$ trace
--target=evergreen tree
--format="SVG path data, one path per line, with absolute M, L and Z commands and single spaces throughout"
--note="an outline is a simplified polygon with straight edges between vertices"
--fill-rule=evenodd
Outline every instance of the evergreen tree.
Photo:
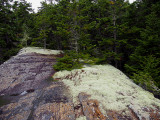
M 0 24 L 0 56 L 1 58 L 0 63 L 8 59 L 9 57 L 17 52 L 18 52 L 18 46 L 20 45 L 20 41 L 24 36 L 24 32 L 22 28 L 24 27 L 21 27 L 25 24 L 28 25 L 27 20 L 28 18 L 29 20 L 29 11 L 32 9 L 28 8 L 31 6 L 24 0 L 20 2 L 15 2 L 12 4 L 11 5 L 12 0 L 1 0 L 0 3 L 0 17 L 1 15 Z
M 125 65 L 127 72 L 135 78 L 136 76 L 136 79 L 135 79 L 138 84 L 142 82 L 141 81 L 142 73 L 147 75 L 147 76 L 153 78 L 149 82 L 153 81 L 153 84 L 149 84 L 151 88 L 154 85 L 160 87 L 160 81 L 159 83 L 160 76 L 159 78 L 160 72 L 159 73 L 160 57 L 160 53 L 159 55 L 160 48 L 159 43 L 160 45 L 159 30 L 160 30 L 159 25 L 160 24 L 159 17 L 159 12 L 160 2 L 152 1 L 143 1 L 139 3 L 139 6 L 144 8 L 141 14 L 143 13 L 143 18 L 144 22 L 139 20 L 139 26 L 137 26 L 141 29 L 137 29 L 140 34 L 139 35 L 137 39 L 137 44 L 134 48 L 134 50 L 132 54 L 130 54 L 130 61 L 129 59 L 128 64 Z M 144 79 L 143 84 L 144 85 L 148 82 L 147 80 L 145 81 Z M 153 87 L 152 90 L 149 89 L 147 90 L 154 91 Z M 141 22 L 141 27 L 140 25 Z
M 64 70 L 66 67 L 64 63 L 68 58 L 71 69 L 76 67 L 71 62 L 76 59 L 76 65 L 78 65 L 80 56 L 90 56 L 99 58 L 98 63 L 109 63 L 122 70 L 132 77 L 135 82 L 145 88 L 151 91 L 157 86 L 160 87 L 159 77 L 160 75 L 159 69 L 160 63 L 160 11 L 160 2 L 157 0 L 138 0 L 130 5 L 128 1 L 122 0 L 56 0 L 58 4 L 53 4 L 53 0 L 46 0 L 42 2 L 42 6 L 37 13 L 31 13 L 30 5 L 24 0 L 20 2 L 15 2 L 11 5 L 9 0 L 0 0 L 0 7 L 0 53 L 1 62 L 9 58 L 18 46 L 26 46 L 30 45 L 53 49 L 64 50 L 74 50 L 68 55 L 66 55 L 64 59 L 60 60 L 60 65 Z

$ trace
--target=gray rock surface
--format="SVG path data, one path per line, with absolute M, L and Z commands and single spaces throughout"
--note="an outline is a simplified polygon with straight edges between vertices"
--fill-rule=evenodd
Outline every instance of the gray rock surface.
M 46 79 L 54 73 L 52 66 L 55 63 L 56 59 L 54 56 L 50 55 L 42 55 L 34 53 L 29 53 L 27 54 L 19 55 L 12 58 L 0 66 L 0 86 L 1 84 L 0 90 L 0 94 L 7 95 L 20 94 L 25 91 L 32 89 L 36 90 L 36 89 L 44 88 L 47 84 L 48 83 L 43 81 Z
M 60 79 L 53 80 L 52 76 L 55 72 L 52 66 L 56 63 L 56 58 L 62 55 L 49 55 L 45 54 L 29 53 L 27 52 L 23 54 L 22 53 L 15 56 L 10 59 L 0 66 L 0 120 L 73 120 L 77 119 L 82 120 L 80 119 L 95 120 L 140 120 L 138 119 L 144 120 L 148 120 L 141 117 L 138 110 L 129 105 L 130 111 L 127 115 L 123 113 L 124 111 L 120 113 L 117 111 L 106 111 L 106 116 L 104 115 L 99 106 L 99 101 L 90 98 L 91 95 L 84 93 L 80 93 L 78 97 L 79 101 L 79 105 L 74 105 L 72 99 L 73 96 L 71 95 L 69 90 Z M 144 111 L 147 111 L 150 120 L 160 120 L 160 110 L 155 105 L 155 109 L 149 108 L 144 108 Z
M 46 55 L 34 53 L 26 53 L 24 54 L 18 55 L 13 57 L 0 66 L 0 99 L 1 103 L 0 114 L 0 120 L 27 120 L 38 119 L 36 120 L 42 119 L 46 120 L 48 119 L 55 118 L 59 119 L 57 115 L 55 117 L 54 112 L 56 111 L 47 109 L 47 108 L 51 103 L 52 108 L 56 108 L 59 106 L 63 105 L 65 107 L 59 108 L 63 110 L 63 117 L 67 119 L 67 117 L 64 117 L 70 115 L 72 119 L 74 119 L 73 108 L 73 104 L 71 107 L 72 101 L 72 100 L 67 91 L 67 89 L 62 82 L 52 82 L 52 77 L 50 77 L 54 74 L 55 70 L 54 72 L 52 65 L 55 64 L 57 56 L 55 55 Z M 73 109 L 69 111 L 65 111 L 66 107 L 67 106 Z M 43 112 L 39 111 L 43 109 L 44 110 Z M 57 110 L 57 114 L 58 114 L 58 108 Z M 59 117 L 61 116 L 60 114 Z

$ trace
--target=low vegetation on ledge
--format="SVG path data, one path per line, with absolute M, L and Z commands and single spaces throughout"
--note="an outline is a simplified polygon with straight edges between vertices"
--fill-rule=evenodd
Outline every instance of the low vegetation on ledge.
M 80 69 L 75 69 L 71 71 L 66 71 L 66 70 L 55 73 L 53 77 L 55 79 L 61 80 L 66 84 L 64 85 L 68 86 L 70 91 L 73 96 L 73 100 L 74 104 L 79 104 L 78 101 L 78 97 L 79 93 L 84 92 L 90 95 L 92 99 L 96 99 L 100 102 L 101 112 L 102 110 L 104 115 L 105 115 L 105 111 L 110 110 L 122 111 L 131 108 L 136 111 L 137 110 L 142 116 L 146 116 L 147 114 L 146 113 L 141 111 L 143 107 L 144 108 L 155 108 L 155 106 L 160 107 L 160 102 L 158 99 L 154 98 L 153 94 L 145 90 L 133 83 L 131 79 L 130 79 L 123 73 L 121 71 L 110 65 L 94 65 L 92 66 L 84 66 L 84 68 Z

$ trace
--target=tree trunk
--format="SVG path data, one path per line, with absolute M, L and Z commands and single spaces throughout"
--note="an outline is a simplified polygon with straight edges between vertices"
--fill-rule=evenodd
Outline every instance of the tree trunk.
M 44 49 L 46 49 L 46 38 L 44 38 Z
M 77 24 L 78 26 L 78 20 L 76 19 L 77 17 L 77 12 L 76 14 L 77 10 L 77 7 L 76 7 L 74 12 L 70 14 L 73 14 L 73 23 L 71 23 L 71 27 L 72 25 L 71 30 L 71 41 L 70 39 L 71 45 L 71 49 L 76 51 L 78 54 L 79 49 L 78 42 L 79 38 L 79 34 L 77 29 L 76 28 Z
M 117 56 L 117 35 L 116 22 L 116 12 L 114 7 L 113 14 L 113 24 L 114 28 L 113 32 L 114 42 L 114 48 L 113 48 L 115 53 L 116 53 Z M 115 65 L 116 69 L 118 66 L 118 62 L 114 57 Z

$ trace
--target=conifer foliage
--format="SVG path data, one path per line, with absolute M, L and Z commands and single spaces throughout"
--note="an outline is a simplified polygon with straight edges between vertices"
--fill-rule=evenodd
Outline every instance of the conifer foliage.
M 4 62 L 6 60 L 11 56 L 18 52 L 18 51 L 22 44 L 20 43 L 24 43 L 24 39 L 25 41 L 25 46 L 27 43 L 26 39 L 27 40 L 29 40 L 29 31 L 31 23 L 30 16 L 32 15 L 28 12 L 31 11 L 30 4 L 28 4 L 25 0 L 21 0 L 21 2 L 16 2 L 18 1 L 13 2 L 11 1 L 13 0 L 1 0 L 0 3 L 0 63 Z M 12 2 L 12 4 L 10 3 Z
M 91 56 L 91 58 L 98 58 L 97 63 L 101 64 L 104 63 L 109 63 L 120 69 L 129 75 L 139 85 L 148 90 L 153 92 L 155 88 L 160 88 L 160 42 L 160 2 L 157 0 L 138 0 L 131 4 L 125 0 L 56 0 L 57 4 L 54 4 L 53 0 L 47 0 L 41 3 L 42 6 L 36 14 L 30 8 L 30 4 L 23 0 L 20 2 L 15 2 L 11 5 L 11 0 L 1 0 L 0 3 L 0 59 L 1 62 L 9 58 L 12 54 L 16 52 L 17 48 L 25 46 L 34 46 L 52 49 L 74 51 L 77 55 L 84 54 Z M 67 58 L 71 68 L 75 68 L 72 63 L 74 60 L 69 55 L 62 59 L 59 64 L 61 68 L 66 69 L 67 64 L 62 64 Z M 60 70 L 57 64 L 56 68 Z

